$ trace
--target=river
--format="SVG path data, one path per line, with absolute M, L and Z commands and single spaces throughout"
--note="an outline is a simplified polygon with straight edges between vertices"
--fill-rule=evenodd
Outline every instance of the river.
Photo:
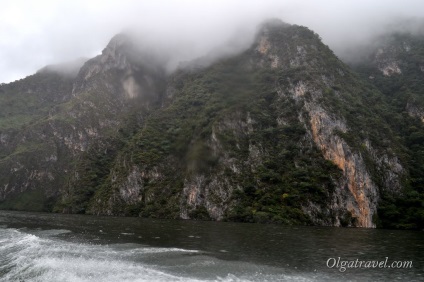
M 410 231 L 275 225 L 217 222 L 110 217 L 22 212 L 0 211 L 0 281 L 174 281 L 424 281 L 424 232 Z M 364 267 L 368 261 L 386 261 L 386 267 Z M 408 267 L 388 268 L 391 262 L 412 262 Z M 360 267 L 353 267 L 353 261 L 365 263 Z M 346 261 L 345 268 L 339 267 Z

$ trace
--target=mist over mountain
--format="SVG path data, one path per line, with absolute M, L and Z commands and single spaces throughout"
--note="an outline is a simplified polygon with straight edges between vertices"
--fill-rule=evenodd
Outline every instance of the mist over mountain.
M 89 58 L 78 58 L 78 59 L 58 64 L 52 65 L 48 65 L 37 71 L 37 73 L 55 72 L 63 76 L 67 76 L 71 78 L 75 78 L 80 70 L 81 68 L 88 59 Z
M 209 0 L 200 2 L 187 0 L 179 1 L 145 1 L 125 0 L 117 2 L 111 1 L 88 1 L 77 0 L 70 3 L 58 1 L 38 1 L 32 4 L 22 0 L 6 1 L 1 4 L 0 19 L 0 82 L 9 82 L 26 76 L 45 66 L 73 60 L 79 57 L 95 57 L 115 34 L 132 29 L 141 41 L 149 42 L 158 50 L 164 50 L 174 56 L 169 68 L 174 68 L 178 61 L 189 61 L 209 53 L 216 48 L 230 43 L 239 50 L 248 48 L 252 42 L 256 27 L 263 21 L 269 18 L 278 18 L 288 23 L 306 26 L 319 34 L 325 43 L 340 57 L 344 57 L 345 50 L 355 50 L 357 46 L 374 40 L 375 36 L 399 27 L 399 22 L 411 19 L 419 19 L 423 17 L 424 5 L 422 1 L 415 0 L 403 1 L 343 1 L 326 0 L 317 2 L 305 1 L 278 1 L 274 0 L 262 1 L 215 1 Z
M 341 61 L 314 31 L 302 26 L 288 24 L 274 18 L 254 26 L 247 25 L 218 45 L 205 41 L 203 47 L 190 49 L 182 37 L 180 45 L 165 44 L 163 37 L 140 36 L 144 31 L 131 29 L 113 36 L 100 55 L 61 66 L 47 67 L 24 79 L 0 86 L 0 208 L 9 209 L 74 213 L 293 224 L 423 229 L 423 205 L 424 145 L 422 65 L 424 44 L 420 33 L 390 33 L 369 48 L 367 58 L 348 65 Z M 169 43 L 179 40 L 179 34 L 174 34 Z

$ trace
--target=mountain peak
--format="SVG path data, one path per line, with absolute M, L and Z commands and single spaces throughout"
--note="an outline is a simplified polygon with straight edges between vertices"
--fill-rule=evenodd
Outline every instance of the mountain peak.
M 123 33 L 120 33 L 112 37 L 105 49 L 102 51 L 102 55 L 105 56 L 110 56 L 115 57 L 117 53 L 129 48 L 132 44 L 132 40 L 131 39 L 127 34 Z
M 385 76 L 377 72 L 371 82 L 381 81 L 385 95 L 342 63 L 314 32 L 305 27 L 287 24 L 279 20 L 271 19 L 260 25 L 255 40 L 248 41 L 250 45 L 238 53 L 210 56 L 207 67 L 182 69 L 170 74 L 165 72 L 166 51 L 177 53 L 173 45 L 162 49 L 149 38 L 136 33 L 119 34 L 113 37 L 101 54 L 85 63 L 74 81 L 63 80 L 56 76 L 34 76 L 1 88 L 0 108 L 8 109 L 0 114 L 0 126 L 5 124 L 0 135 L 0 195 L 0 208 L 24 208 L 36 202 L 39 210 L 115 215 L 132 215 L 162 217 L 344 226 L 374 227 L 380 223 L 393 225 L 391 214 L 406 214 L 393 224 L 422 229 L 421 212 L 416 215 L 414 209 L 422 211 L 421 191 L 413 187 L 422 187 L 423 164 L 422 149 L 423 125 L 415 117 L 422 113 L 417 107 L 422 89 L 422 71 L 413 44 L 403 45 L 402 63 L 407 62 L 406 56 L 412 54 L 413 77 L 402 65 L 403 76 Z M 411 87 L 402 93 L 393 92 L 405 86 Z M 398 79 L 407 75 L 411 78 L 403 82 Z M 414 119 L 404 114 L 406 108 Z M 54 100 L 49 97 L 67 97 Z
M 134 53 L 133 49 L 134 49 L 133 45 L 131 38 L 127 35 L 123 33 L 119 33 L 112 38 L 107 45 L 103 50 L 101 54 L 89 60 L 82 66 L 78 75 L 78 81 L 82 82 L 86 81 L 97 74 L 106 72 L 112 69 L 121 70 L 125 70 L 130 71 L 132 68 L 132 64 L 133 59 L 129 58 Z
M 291 26 L 291 25 L 277 18 L 270 18 L 270 19 L 263 21 L 259 26 L 259 30 L 265 30 L 269 29 L 282 28 Z

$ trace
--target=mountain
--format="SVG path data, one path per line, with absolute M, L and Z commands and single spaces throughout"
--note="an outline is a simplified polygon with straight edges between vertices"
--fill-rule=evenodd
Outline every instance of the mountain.
M 424 35 L 421 31 L 424 26 L 414 22 L 414 26 L 422 26 L 413 32 L 390 32 L 379 37 L 370 45 L 366 46 L 357 53 L 362 53 L 362 57 L 350 63 L 351 67 L 360 74 L 362 78 L 377 87 L 383 94 L 385 109 L 385 118 L 397 138 L 404 148 L 405 161 L 404 166 L 408 171 L 408 179 L 403 185 L 404 190 L 400 193 L 394 194 L 385 192 L 381 193 L 382 201 L 379 213 L 381 219 L 386 227 L 408 227 L 413 222 L 421 222 L 417 225 L 422 226 L 424 195 L 424 152 L 423 147 L 424 139 Z
M 241 53 L 210 62 L 205 57 L 187 64 L 171 73 L 166 71 L 166 57 L 142 48 L 129 36 L 122 34 L 115 36 L 100 55 L 84 63 L 75 77 L 66 76 L 51 69 L 0 87 L 0 107 L 7 110 L 0 118 L 0 208 L 59 212 L 255 222 L 267 222 L 337 226 L 423 228 L 424 213 L 421 186 L 416 186 L 423 177 L 424 168 L 415 154 L 424 150 L 418 136 L 412 148 L 403 135 L 403 123 L 416 127 L 416 132 L 421 133 L 422 127 L 415 115 L 409 114 L 396 119 L 397 112 L 387 94 L 356 65 L 354 70 L 337 58 L 315 33 L 303 27 L 272 20 L 260 25 L 254 43 Z M 405 201 L 414 204 L 397 206 L 398 201 Z

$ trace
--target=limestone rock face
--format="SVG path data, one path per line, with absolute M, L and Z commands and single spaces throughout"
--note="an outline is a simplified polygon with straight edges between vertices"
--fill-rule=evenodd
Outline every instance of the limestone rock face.
M 0 207 L 5 208 L 54 211 L 59 212 L 256 222 L 275 222 L 287 224 L 311 224 L 333 226 L 377 227 L 380 203 L 385 203 L 385 194 L 401 195 L 407 184 L 410 171 L 404 146 L 378 107 L 385 103 L 383 94 L 367 84 L 368 77 L 361 79 L 323 44 L 318 35 L 304 27 L 290 25 L 277 21 L 268 21 L 261 26 L 252 45 L 239 54 L 222 59 L 203 67 L 183 67 L 170 74 L 165 71 L 165 59 L 149 53 L 124 34 L 116 35 L 100 55 L 85 62 L 75 77 L 66 77 L 54 72 L 42 72 L 23 80 L 0 87 L 0 103 L 8 102 L 11 117 L 19 121 L 19 126 L 5 126 L 6 115 L 0 116 Z M 405 75 L 403 62 L 386 55 L 386 49 L 376 53 L 376 69 L 384 79 Z M 23 119 L 18 97 L 35 97 L 34 110 Z M 405 108 L 410 115 L 422 118 L 422 111 L 410 102 Z M 405 52 L 413 51 L 413 46 L 404 45 Z M 42 108 L 42 99 L 53 97 Z

